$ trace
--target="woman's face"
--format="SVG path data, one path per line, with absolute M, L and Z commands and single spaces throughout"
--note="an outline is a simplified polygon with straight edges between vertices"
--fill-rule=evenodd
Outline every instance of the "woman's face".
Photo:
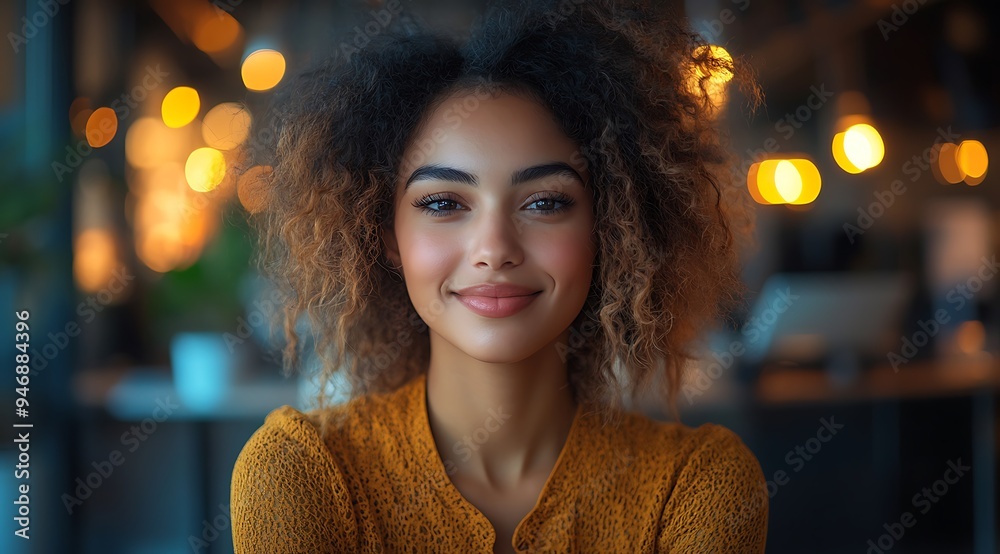
M 521 96 L 462 93 L 451 97 L 425 116 L 425 120 L 404 153 L 395 195 L 394 227 L 384 234 L 388 259 L 400 267 L 410 299 L 431 332 L 478 361 L 498 363 L 521 361 L 559 338 L 582 309 L 590 288 L 595 249 L 593 241 L 593 199 L 585 184 L 590 177 L 574 142 L 564 135 L 546 108 Z M 514 285 L 524 290 L 471 291 L 462 289 L 491 284 Z

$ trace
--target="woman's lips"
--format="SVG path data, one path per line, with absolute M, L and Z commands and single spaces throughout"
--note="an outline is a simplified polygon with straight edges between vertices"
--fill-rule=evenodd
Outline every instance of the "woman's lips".
M 456 293 L 457 299 L 470 310 L 484 317 L 497 318 L 507 317 L 516 314 L 528 306 L 536 299 L 540 292 L 534 294 L 519 296 L 493 297 L 487 296 L 464 296 Z

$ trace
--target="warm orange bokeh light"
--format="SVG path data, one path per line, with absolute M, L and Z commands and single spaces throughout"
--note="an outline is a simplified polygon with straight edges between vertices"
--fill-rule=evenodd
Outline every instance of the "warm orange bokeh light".
M 794 159 L 771 159 L 753 164 L 748 171 L 747 180 L 748 189 L 755 201 L 761 204 L 770 205 L 790 204 L 798 206 L 811 203 L 817 198 L 821 188 L 821 177 L 817 168 L 810 160 L 796 158 Z
M 73 262 L 73 272 L 75 280 L 82 291 L 90 293 L 99 291 L 112 279 L 115 268 L 119 265 L 117 249 L 114 236 L 111 230 L 102 228 L 86 229 L 76 236 L 74 243 Z
M 876 129 L 869 123 L 860 122 L 860 116 L 849 116 L 841 119 L 840 126 L 852 121 L 843 132 L 836 133 L 832 142 L 832 153 L 837 164 L 846 172 L 856 174 L 876 166 L 883 160 L 885 151 L 883 139 Z
M 261 49 L 250 54 L 242 64 L 241 72 L 243 81 L 247 89 L 254 91 L 266 91 L 276 86 L 282 80 L 286 67 L 286 63 L 282 54 L 276 50 L 268 49 Z
M 980 142 L 976 140 L 967 140 L 961 142 L 958 146 L 956 157 L 957 164 L 965 176 L 964 180 L 968 186 L 975 186 L 981 183 L 985 178 L 988 167 L 988 154 L 984 145 Z
M 196 118 L 200 110 L 200 99 L 196 90 L 186 86 L 179 86 L 169 91 L 164 98 L 161 105 L 162 120 L 168 127 L 175 128 L 186 126 Z
M 219 150 L 208 147 L 203 147 L 195 150 L 190 154 L 186 162 L 184 171 L 187 182 L 191 189 L 200 192 L 206 192 L 212 190 L 222 182 L 226 172 L 226 166 L 224 156 Z
M 961 182 L 966 176 L 959 165 L 957 156 L 958 150 L 957 145 L 950 143 L 943 143 L 934 147 L 933 151 L 938 156 L 933 166 L 933 173 L 942 184 L 956 184 Z
M 89 146 L 96 148 L 103 147 L 111 141 L 116 134 L 118 121 L 114 110 L 108 107 L 101 107 L 96 110 L 89 116 L 86 126 L 86 136 Z
M 202 137 L 208 146 L 221 150 L 230 150 L 235 148 L 245 140 L 249 134 L 251 123 L 251 116 L 244 106 L 233 102 L 228 102 L 217 105 L 206 114 L 202 123 Z

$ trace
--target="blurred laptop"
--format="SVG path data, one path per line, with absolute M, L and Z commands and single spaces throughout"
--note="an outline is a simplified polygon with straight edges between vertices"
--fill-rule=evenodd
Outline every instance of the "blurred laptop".
M 847 383 L 854 379 L 866 360 L 885 356 L 899 341 L 899 326 L 914 292 L 915 284 L 911 275 L 901 272 L 853 272 L 849 273 L 781 273 L 772 275 L 763 284 L 744 325 L 736 334 L 735 339 L 741 341 L 747 351 L 739 359 L 746 366 L 743 373 L 746 379 L 755 380 L 760 368 L 768 362 L 808 365 L 823 364 L 835 382 Z

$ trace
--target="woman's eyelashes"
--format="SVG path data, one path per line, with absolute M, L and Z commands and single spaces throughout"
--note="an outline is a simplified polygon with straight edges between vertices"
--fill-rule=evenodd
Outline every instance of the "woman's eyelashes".
M 567 210 L 574 202 L 573 198 L 566 194 L 554 192 L 542 192 L 531 196 L 525 205 L 525 210 L 544 215 L 554 214 Z M 422 197 L 413 202 L 412 205 L 431 216 L 440 217 L 448 215 L 452 212 L 469 209 L 462 205 L 460 201 L 450 194 L 446 193 L 433 193 Z

